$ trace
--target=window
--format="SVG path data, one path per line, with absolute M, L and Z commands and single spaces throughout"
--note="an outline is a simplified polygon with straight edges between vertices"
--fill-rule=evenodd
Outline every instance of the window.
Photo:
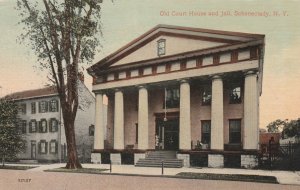
M 179 107 L 180 97 L 180 93 L 178 88 L 174 88 L 176 89 L 167 89 L 166 92 L 166 108 L 177 108 Z
M 24 103 L 25 104 L 20 104 L 19 107 L 18 111 L 20 115 L 21 114 L 26 114 L 26 104 Z
M 40 127 L 39 125 L 40 129 L 41 134 L 42 133 L 46 133 L 47 131 L 47 120 L 46 119 L 42 119 L 40 122 Z
M 212 99 L 211 91 L 211 87 L 207 87 L 209 86 L 205 87 L 204 86 L 202 93 L 202 105 L 210 105 L 211 103 L 211 97 Z
M 58 149 L 58 145 L 56 140 L 51 140 L 50 143 L 49 149 L 51 154 L 56 154 Z
M 27 124 L 26 120 L 22 120 L 21 123 L 21 130 L 24 135 L 26 132 L 26 128 Z
M 232 104 L 236 104 L 241 103 L 241 86 L 236 86 L 230 89 L 230 95 L 229 93 L 230 97 L 230 103 Z
M 36 104 L 37 103 L 33 102 L 31 104 L 31 113 L 34 114 L 36 113 Z
M 205 120 L 207 121 L 202 121 L 201 124 L 202 128 L 201 129 L 201 142 L 204 144 L 210 144 L 210 140 L 211 136 L 210 138 L 211 134 L 210 136 L 211 132 L 211 121 L 209 120 Z
M 42 102 L 39 102 L 39 111 L 40 113 L 44 113 L 48 111 L 48 102 L 44 101 L 40 101 Z
M 241 143 L 241 120 L 239 119 L 231 119 L 233 120 L 229 120 L 229 143 Z
M 49 110 L 51 112 L 57 112 L 58 110 L 58 101 L 54 99 L 50 101 Z
M 41 140 L 39 143 L 39 153 L 42 154 L 47 154 L 48 150 L 47 152 L 47 147 L 48 143 L 44 140 Z
M 50 126 L 49 130 L 52 132 L 54 132 L 58 131 L 58 122 L 55 118 L 51 118 L 50 121 L 50 122 L 49 128 Z
M 166 49 L 165 50 L 166 46 L 166 40 L 165 39 L 161 39 L 157 41 L 157 52 L 158 56 L 165 55 Z
M 37 124 L 36 120 L 31 120 L 29 123 L 29 132 L 32 133 L 36 132 L 37 130 Z
M 89 128 L 89 136 L 94 136 L 94 133 L 95 129 L 94 125 L 90 125 Z

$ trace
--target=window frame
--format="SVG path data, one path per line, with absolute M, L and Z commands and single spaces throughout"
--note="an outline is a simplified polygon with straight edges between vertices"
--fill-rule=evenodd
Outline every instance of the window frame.
M 57 154 L 58 152 L 58 144 L 57 140 L 53 139 L 49 142 L 49 153 L 52 154 Z M 52 144 L 54 143 L 54 152 L 53 149 Z
M 26 113 L 26 106 L 27 108 L 26 103 L 21 103 L 20 105 L 19 103 L 18 114 L 20 114 L 25 115 Z
M 26 134 L 27 130 L 27 121 L 25 120 L 21 120 L 21 128 L 22 134 Z
M 57 132 L 58 130 L 58 123 L 59 123 L 57 119 L 55 118 L 51 118 L 49 122 L 49 132 Z M 55 121 L 56 125 L 54 127 L 53 124 Z
M 211 142 L 211 120 L 201 120 L 201 143 L 206 144 L 210 144 Z M 204 125 L 205 123 L 209 123 L 209 132 L 204 132 Z M 204 139 L 205 135 L 203 134 L 208 134 L 208 141 L 205 141 L 204 143 Z
M 94 125 L 90 125 L 89 128 L 89 136 L 94 136 L 95 134 L 95 126 Z
M 58 101 L 55 99 L 53 99 L 49 101 L 49 112 L 58 112 Z M 52 106 L 55 105 L 54 107 Z
M 166 55 L 166 39 L 159 39 L 157 42 L 157 55 L 159 56 Z M 161 44 L 165 45 L 162 47 L 160 47 L 160 43 Z M 162 52 L 159 50 L 163 50 L 163 52 Z
M 38 146 L 38 150 L 39 154 L 47 154 L 48 152 L 48 142 L 45 140 L 40 140 Z M 45 144 L 45 151 L 42 151 L 42 144 Z
M 31 105 L 31 114 L 36 114 L 36 102 L 32 102 Z
M 242 124 L 241 119 L 229 119 L 229 144 L 241 144 L 242 142 L 242 126 L 241 126 Z M 233 126 L 232 126 L 232 122 L 239 122 L 239 131 L 232 131 L 232 127 L 235 127 Z M 232 139 L 236 137 L 238 137 L 238 140 L 234 139 Z M 234 133 L 235 133 L 235 135 L 231 135 Z M 240 135 L 237 135 L 238 134 Z
M 242 84 L 233 84 L 235 85 L 231 85 L 229 89 L 229 94 L 228 92 L 229 96 L 229 104 L 241 104 L 242 102 L 243 97 L 243 93 L 241 92 L 243 92 L 243 88 Z M 240 95 L 239 99 L 236 100 L 232 99 L 233 95 L 233 91 L 237 88 L 240 88 Z
M 167 109 L 178 108 L 180 107 L 180 89 L 178 87 L 175 87 L 171 88 L 167 88 L 166 91 L 167 93 L 164 92 L 163 99 L 164 97 L 163 105 L 163 109 Z M 172 94 L 169 96 L 171 96 L 170 100 L 168 100 L 168 92 L 169 92 L 172 91 Z M 175 98 L 176 95 L 173 94 L 177 94 L 177 92 L 175 92 L 175 90 L 178 91 L 178 95 L 177 99 L 173 99 Z M 165 97 L 166 95 L 167 97 Z M 166 102 L 165 100 L 166 98 Z M 174 103 L 171 103 L 172 102 Z
M 40 101 L 39 104 L 39 113 L 44 113 L 48 112 L 48 102 L 46 101 Z M 41 106 L 45 105 L 45 106 L 44 110 L 43 107 Z
M 41 119 L 39 122 L 39 132 L 42 133 L 47 133 L 47 120 L 45 119 Z M 45 130 L 43 130 L 43 123 L 45 123 Z
M 212 95 L 212 90 L 211 86 L 206 85 L 208 86 L 203 86 L 201 93 L 201 102 L 203 106 L 206 106 L 211 105 Z M 204 92 L 208 92 L 209 94 L 207 96 L 211 95 L 210 96 L 210 97 L 209 101 L 205 102 L 204 99 Z
M 31 119 L 33 120 L 30 120 L 29 125 L 29 132 L 32 133 L 36 133 L 37 131 L 37 126 L 38 128 L 37 123 L 37 121 L 35 119 Z M 31 130 L 34 129 L 31 127 L 33 127 L 32 124 L 33 123 L 35 123 L 35 130 Z

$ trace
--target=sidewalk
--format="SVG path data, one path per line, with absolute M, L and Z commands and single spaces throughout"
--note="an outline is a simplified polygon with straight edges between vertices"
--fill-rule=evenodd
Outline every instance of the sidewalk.
M 206 173 L 223 174 L 235 174 L 254 175 L 275 176 L 280 184 L 300 185 L 300 172 L 284 171 L 276 171 L 260 170 L 242 169 L 220 168 L 164 168 L 164 175 L 169 176 L 174 176 L 179 173 L 182 172 Z M 136 175 L 159 176 L 162 174 L 161 168 L 143 167 L 136 167 L 132 165 L 112 165 L 112 174 Z M 39 165 L 31 165 L 38 167 L 32 169 L 26 170 L 29 171 L 41 172 L 48 169 L 53 169 L 63 167 L 67 164 L 63 163 L 57 163 L 59 164 Z M 109 171 L 110 165 L 108 164 L 81 164 L 85 168 L 94 168 L 109 169 L 103 172 L 108 174 L 111 172 Z M 18 165 L 16 164 L 6 164 L 9 165 Z M 27 165 L 25 164 L 17 164 L 20 165 Z

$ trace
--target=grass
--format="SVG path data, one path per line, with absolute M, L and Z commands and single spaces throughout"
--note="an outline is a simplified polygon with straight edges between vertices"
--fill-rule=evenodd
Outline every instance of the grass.
M 68 169 L 64 167 L 59 168 L 51 169 L 47 170 L 43 170 L 46 172 L 63 172 L 76 173 L 80 173 L 95 174 L 99 174 L 104 172 L 102 171 L 106 171 L 109 169 L 103 169 L 93 168 L 89 168 L 73 169 Z
M 35 166 L 20 166 L 12 165 L 14 166 L 10 165 L 6 165 L 2 166 L 1 164 L 0 169 L 18 170 L 25 170 L 35 168 Z
M 272 176 L 251 175 L 233 174 L 219 174 L 201 173 L 186 172 L 182 172 L 177 174 L 176 175 L 176 176 L 186 178 L 196 179 L 215 180 L 220 180 L 235 181 L 254 182 L 267 183 L 271 183 L 278 184 L 276 177 Z

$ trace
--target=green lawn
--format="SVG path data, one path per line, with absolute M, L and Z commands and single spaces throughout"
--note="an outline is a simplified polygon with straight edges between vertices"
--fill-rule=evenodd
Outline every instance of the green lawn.
M 46 172 L 64 172 L 77 173 L 81 173 L 96 174 L 103 173 L 103 171 L 107 171 L 109 169 L 103 169 L 93 168 L 89 168 L 73 169 L 67 169 L 64 167 L 60 168 L 56 168 L 56 169 L 43 170 Z
M 1 164 L 0 169 L 4 169 L 17 170 L 25 170 L 35 168 L 35 166 L 22 166 L 12 165 L 14 166 L 10 165 L 6 165 L 2 166 Z
M 220 180 L 239 181 L 252 182 L 269 183 L 273 183 L 278 184 L 276 177 L 272 176 L 268 176 L 252 175 L 233 174 L 219 174 L 201 173 L 186 172 L 182 172 L 175 175 L 179 177 L 180 177 L 196 179 L 215 180 Z

